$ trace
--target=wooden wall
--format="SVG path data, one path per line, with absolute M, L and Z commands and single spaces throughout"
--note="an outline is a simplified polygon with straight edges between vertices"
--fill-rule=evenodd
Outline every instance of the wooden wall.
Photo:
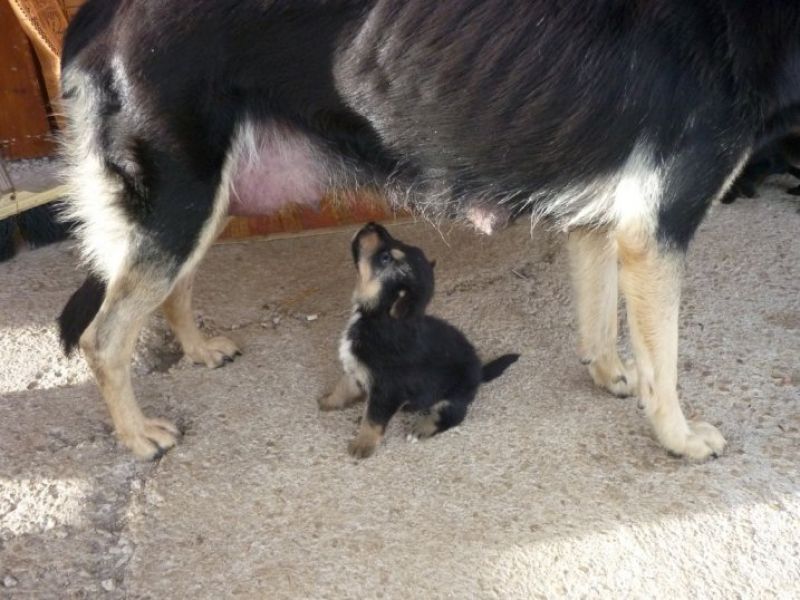
M 39 157 L 51 154 L 55 149 L 51 132 L 52 122 L 48 117 L 47 98 L 41 74 L 31 44 L 6 0 L 0 0 L 0 157 L 8 159 Z

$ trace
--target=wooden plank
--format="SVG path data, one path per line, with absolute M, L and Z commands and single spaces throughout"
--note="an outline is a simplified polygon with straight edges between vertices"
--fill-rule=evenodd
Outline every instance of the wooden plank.
M 19 191 L 13 194 L 7 194 L 0 197 L 0 220 L 16 215 L 24 211 L 53 201 L 65 195 L 68 189 L 67 185 L 61 185 L 44 191 L 38 192 Z
M 46 108 L 46 95 L 41 84 L 31 46 L 11 8 L 6 0 L 0 0 L 0 37 L 3 41 L 0 50 L 0 153 L 7 159 L 39 157 L 53 154 L 55 147 Z
M 69 19 L 72 19 L 77 12 L 81 5 L 84 4 L 85 0 L 64 0 L 63 4 L 64 4 L 65 11 Z

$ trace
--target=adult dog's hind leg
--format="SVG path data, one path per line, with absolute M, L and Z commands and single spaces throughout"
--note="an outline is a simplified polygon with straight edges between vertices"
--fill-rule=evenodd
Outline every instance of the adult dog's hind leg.
M 662 445 L 672 453 L 697 460 L 702 460 L 722 452 L 726 442 L 718 430 L 710 424 L 698 421 L 687 422 L 680 407 L 677 388 L 678 316 L 683 255 L 658 248 L 654 240 L 637 235 L 623 235 L 618 236 L 620 267 L 620 280 L 628 311 L 628 320 L 639 377 L 639 391 L 647 414 Z
M 81 337 L 80 345 L 109 409 L 117 436 L 137 456 L 144 459 L 151 459 L 160 455 L 169 448 L 175 445 L 179 430 L 171 423 L 162 419 L 148 418 L 143 415 L 135 399 L 131 379 L 131 360 L 138 335 L 147 318 L 159 305 L 169 292 L 171 282 L 167 276 L 146 272 L 129 271 L 110 283 L 103 303 L 97 315 Z
M 577 230 L 570 233 L 568 246 L 579 328 L 579 350 L 581 362 L 587 365 L 590 375 L 596 384 L 621 397 L 637 393 L 637 372 L 632 361 L 622 362 L 617 351 L 618 325 L 618 271 L 616 242 L 610 238 L 606 232 L 587 230 Z
M 177 283 L 162 305 L 163 311 L 170 326 L 180 343 L 184 352 L 193 362 L 205 365 L 212 368 L 221 366 L 233 360 L 235 356 L 241 353 L 236 344 L 225 336 L 207 337 L 201 332 L 193 316 L 191 306 L 191 295 L 195 272 L 184 275 Z

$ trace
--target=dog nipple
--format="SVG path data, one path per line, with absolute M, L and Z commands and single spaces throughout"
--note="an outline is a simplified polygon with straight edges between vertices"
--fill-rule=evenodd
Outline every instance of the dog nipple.
M 494 231 L 498 224 L 498 215 L 494 212 L 481 207 L 474 206 L 469 208 L 466 214 L 467 218 L 475 228 L 478 231 L 487 235 L 491 235 Z

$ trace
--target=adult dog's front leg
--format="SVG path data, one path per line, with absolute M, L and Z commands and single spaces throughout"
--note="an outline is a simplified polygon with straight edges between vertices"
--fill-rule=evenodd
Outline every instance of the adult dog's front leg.
M 617 396 L 623 397 L 637 393 L 638 386 L 636 369 L 632 361 L 624 362 L 619 357 L 617 348 L 618 326 L 618 274 L 616 242 L 610 238 L 605 231 L 579 230 L 570 233 L 568 244 L 570 262 L 579 327 L 579 350 L 581 361 L 586 364 L 594 382 Z
M 718 430 L 708 423 L 699 421 L 687 422 L 681 409 L 677 393 L 678 316 L 683 256 L 676 252 L 662 251 L 651 238 L 644 241 L 637 236 L 623 236 L 619 237 L 620 282 L 626 300 L 629 326 L 639 377 L 639 391 L 647 414 L 662 445 L 672 453 L 696 460 L 702 460 L 722 452 L 726 442 Z
M 181 345 L 186 356 L 196 363 L 203 364 L 211 368 L 219 367 L 233 360 L 235 356 L 241 354 L 236 344 L 225 336 L 217 336 L 208 338 L 201 332 L 196 323 L 191 308 L 191 295 L 194 277 L 194 272 L 185 276 L 177 282 L 162 306 L 163 311 L 170 326 Z

